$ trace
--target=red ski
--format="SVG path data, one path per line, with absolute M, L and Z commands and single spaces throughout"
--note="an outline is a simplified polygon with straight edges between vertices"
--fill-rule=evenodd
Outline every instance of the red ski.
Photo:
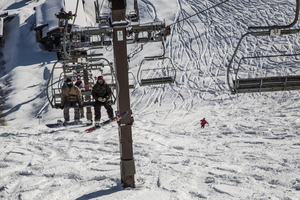
M 85 132 L 89 133 L 101 128 L 101 127 L 106 125 L 110 123 L 121 119 L 125 117 L 128 113 L 128 111 L 127 111 L 125 112 L 124 112 L 116 116 L 114 119 L 110 120 L 110 119 L 105 121 L 99 124 L 101 125 L 97 126 L 94 126 L 90 128 L 85 130 Z

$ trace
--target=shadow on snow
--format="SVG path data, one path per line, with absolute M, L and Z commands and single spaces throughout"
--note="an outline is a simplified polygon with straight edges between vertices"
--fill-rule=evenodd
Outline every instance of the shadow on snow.
M 96 198 L 112 194 L 123 190 L 121 185 L 118 182 L 118 185 L 109 189 L 105 190 L 101 190 L 99 191 L 93 192 L 89 194 L 84 195 L 76 199 L 77 200 L 87 200 Z

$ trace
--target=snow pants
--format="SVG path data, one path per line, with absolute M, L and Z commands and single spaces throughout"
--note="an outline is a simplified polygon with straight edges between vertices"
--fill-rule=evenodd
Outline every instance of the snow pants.
M 70 117 L 69 112 L 70 108 L 74 108 L 74 120 L 80 120 L 80 111 L 79 104 L 76 100 L 76 102 L 66 101 L 64 105 L 64 109 L 63 114 L 64 112 L 64 117 L 65 121 L 70 121 Z
M 112 105 L 110 105 L 105 102 L 95 101 L 94 107 L 95 117 L 95 121 L 98 120 L 98 122 L 101 118 L 101 106 L 104 106 L 107 111 L 108 116 L 109 118 L 113 118 L 113 110 L 111 106 Z

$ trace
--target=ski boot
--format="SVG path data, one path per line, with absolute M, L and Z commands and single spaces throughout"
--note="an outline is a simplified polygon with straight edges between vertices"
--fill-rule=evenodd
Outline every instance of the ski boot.
M 95 125 L 96 127 L 100 127 L 100 121 L 99 120 L 95 120 Z

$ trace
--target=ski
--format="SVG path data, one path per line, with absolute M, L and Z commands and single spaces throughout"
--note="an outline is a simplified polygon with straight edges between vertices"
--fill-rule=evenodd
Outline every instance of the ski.
M 45 124 L 47 127 L 52 128 L 57 128 L 67 126 L 83 125 L 84 125 L 86 124 L 80 121 L 78 122 L 79 121 L 68 122 L 64 122 L 61 120 L 57 120 L 57 123 Z
M 128 111 L 122 113 L 121 114 L 117 115 L 116 116 L 114 119 L 110 120 L 110 119 L 105 121 L 99 124 L 101 125 L 98 126 L 94 126 L 90 128 L 85 130 L 85 132 L 89 133 L 101 128 L 102 127 L 110 123 L 121 119 L 125 117 L 128 113 Z

